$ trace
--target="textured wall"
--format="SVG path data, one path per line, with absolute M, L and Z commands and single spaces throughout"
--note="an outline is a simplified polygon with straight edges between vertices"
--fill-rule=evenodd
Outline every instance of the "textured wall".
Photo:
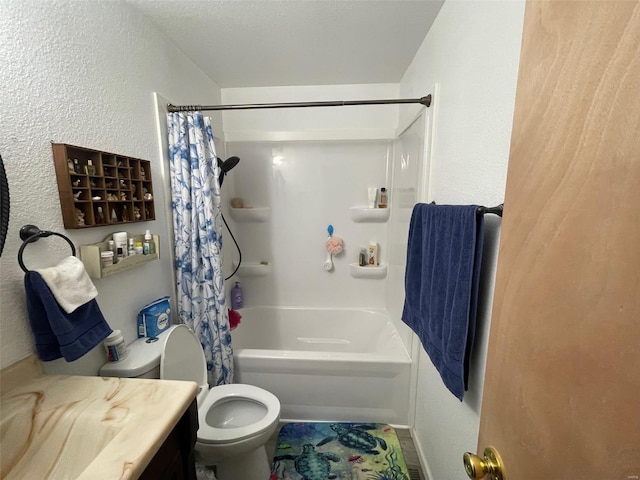
M 112 328 L 122 329 L 127 341 L 135 336 L 135 316 L 140 307 L 157 297 L 171 293 L 171 269 L 168 256 L 167 229 L 172 220 L 166 218 L 156 124 L 152 92 L 157 91 L 175 103 L 216 103 L 220 101 L 220 89 L 136 11 L 121 2 L 102 2 L 3 0 L 0 4 L 0 64 L 4 65 L 0 79 L 0 100 L 3 110 L 0 120 L 0 150 L 8 175 L 12 203 L 9 236 L 1 261 L 0 338 L 0 368 L 31 354 L 33 339 L 27 323 L 22 275 L 16 259 L 20 242 L 18 232 L 22 224 L 33 223 L 41 228 L 66 233 L 77 245 L 97 242 L 118 229 L 111 227 L 65 231 L 62 223 L 50 141 L 73 144 L 152 160 L 157 221 L 131 225 L 130 233 L 143 233 L 147 228 L 161 235 L 161 260 L 122 274 L 95 282 L 99 292 L 98 301 Z M 60 239 L 45 239 L 27 247 L 24 263 L 33 268 L 51 266 L 68 254 L 68 246 Z M 96 350 L 73 364 L 57 361 L 46 365 L 49 370 L 94 373 L 104 359 L 101 349 Z
M 439 88 L 434 103 L 434 135 L 432 143 L 430 191 L 428 200 L 434 200 L 438 203 L 495 205 L 503 202 L 523 23 L 524 2 L 467 2 L 447 1 L 401 82 L 400 91 L 402 96 L 414 96 L 437 83 Z M 482 389 L 500 221 L 495 217 L 486 216 L 487 223 L 477 338 L 473 356 L 469 391 L 462 404 L 446 389 L 427 355 L 420 349 L 416 402 L 415 427 L 417 443 L 431 471 L 431 479 L 466 479 L 462 463 L 462 452 L 476 450 Z M 401 109 L 401 121 L 405 121 L 409 113 Z

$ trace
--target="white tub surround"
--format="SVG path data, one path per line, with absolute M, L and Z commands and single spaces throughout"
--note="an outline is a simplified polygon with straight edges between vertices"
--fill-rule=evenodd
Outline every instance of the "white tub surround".
M 408 395 L 411 360 L 398 333 L 385 310 L 372 309 L 276 307 L 249 307 L 241 310 L 242 322 L 232 333 L 236 373 L 236 382 L 256 385 L 275 394 L 281 402 L 281 418 L 288 420 L 349 421 L 381 422 L 406 425 L 408 421 Z

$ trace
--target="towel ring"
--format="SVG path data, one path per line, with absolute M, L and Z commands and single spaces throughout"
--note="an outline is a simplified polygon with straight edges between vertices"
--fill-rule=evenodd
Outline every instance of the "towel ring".
M 67 241 L 71 248 L 73 256 L 76 256 L 76 248 L 71 240 L 63 234 L 51 231 L 46 231 L 40 230 L 36 225 L 24 225 L 20 230 L 20 238 L 24 241 L 18 251 L 18 262 L 21 268 L 25 273 L 29 272 L 23 261 L 23 252 L 27 245 L 36 241 L 41 238 L 52 236 L 58 236 Z

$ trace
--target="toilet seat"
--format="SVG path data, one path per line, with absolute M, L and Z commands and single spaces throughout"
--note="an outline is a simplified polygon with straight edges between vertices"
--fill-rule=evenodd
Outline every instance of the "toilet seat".
M 160 378 L 167 380 L 193 381 L 198 384 L 206 395 L 199 396 L 198 411 L 199 427 L 197 433 L 197 441 L 203 444 L 213 445 L 237 442 L 258 435 L 271 427 L 278 421 L 280 412 L 280 403 L 276 396 L 269 392 L 256 386 L 241 384 L 220 385 L 209 389 L 207 380 L 206 361 L 201 344 L 192 331 L 185 325 L 179 325 L 169 328 L 160 359 Z M 207 423 L 207 415 L 213 407 L 235 399 L 253 402 L 263 406 L 267 412 L 262 418 L 245 426 L 228 428 L 213 427 Z
M 269 392 L 256 386 L 241 384 L 230 384 L 215 387 L 210 390 L 198 410 L 199 424 L 197 435 L 197 441 L 206 444 L 220 444 L 239 441 L 261 433 L 269 428 L 279 419 L 280 403 L 276 396 Z M 207 422 L 207 415 L 211 409 L 220 404 L 235 399 L 252 401 L 262 405 L 266 410 L 265 416 L 258 421 L 242 427 L 222 428 L 210 426 Z

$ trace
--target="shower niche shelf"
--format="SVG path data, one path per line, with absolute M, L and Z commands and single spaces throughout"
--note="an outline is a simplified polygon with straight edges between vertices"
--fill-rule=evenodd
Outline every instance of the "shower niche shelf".
M 230 210 L 231 216 L 235 221 L 240 222 L 265 222 L 269 220 L 270 216 L 270 207 L 262 207 L 240 208 L 235 208 L 231 207 Z
M 382 279 L 386 277 L 388 268 L 386 264 L 381 264 L 377 266 L 361 266 L 357 263 L 350 263 L 350 270 L 351 276 L 355 278 L 376 279 Z
M 242 262 L 237 272 L 239 276 L 244 277 L 259 277 L 266 276 L 270 274 L 272 270 L 272 264 L 270 263 Z M 233 269 L 237 268 L 237 263 L 233 262 Z
M 372 208 L 355 206 L 357 207 L 350 207 L 351 217 L 354 222 L 378 222 L 380 223 L 385 222 L 389 219 L 390 213 L 390 208 Z

